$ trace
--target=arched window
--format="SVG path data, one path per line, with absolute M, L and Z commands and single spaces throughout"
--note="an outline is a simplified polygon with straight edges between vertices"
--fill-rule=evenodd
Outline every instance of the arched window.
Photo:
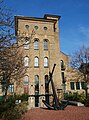
M 44 59 L 44 67 L 48 67 L 48 58 L 46 56 Z
M 39 45 L 37 37 L 34 41 L 34 50 L 38 50 L 39 49 Z
M 27 67 L 29 66 L 29 57 L 27 56 L 25 57 L 24 58 L 24 66 Z
M 48 75 L 45 75 L 45 93 L 49 93 L 49 89 L 48 80 Z
M 46 39 L 44 39 L 44 50 L 48 50 L 48 40 Z
M 39 76 L 37 75 L 35 75 L 35 95 L 39 95 Z M 35 99 L 35 107 L 39 107 L 39 96 L 36 96 Z
M 38 67 L 39 65 L 39 59 L 40 58 L 36 57 L 34 59 L 34 67 Z
M 29 41 L 28 37 L 25 38 L 24 49 L 29 49 Z
M 27 74 L 25 77 L 24 75 L 24 85 L 28 85 L 29 77 Z
M 28 89 L 29 77 L 27 74 L 25 77 L 24 75 L 24 93 L 27 94 L 28 93 Z
M 35 75 L 35 94 L 39 94 L 39 76 L 37 75 Z
M 63 83 L 67 82 L 65 81 L 65 77 L 64 72 L 61 72 L 62 82 Z
M 48 81 L 49 81 L 48 75 L 45 75 L 45 94 L 49 94 L 49 85 Z M 47 96 L 49 95 L 45 96 L 45 100 L 46 100 L 48 104 L 49 102 L 49 96 Z
M 60 61 L 61 65 L 61 69 L 65 68 L 64 67 L 64 61 L 62 60 Z

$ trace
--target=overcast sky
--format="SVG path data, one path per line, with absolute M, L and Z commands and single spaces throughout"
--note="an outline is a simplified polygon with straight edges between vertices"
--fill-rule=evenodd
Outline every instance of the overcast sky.
M 60 41 L 61 51 L 62 51 L 67 54 L 69 54 L 79 48 L 80 46 L 85 45 L 89 46 L 89 0 L 5 0 L 6 5 L 10 8 L 16 10 L 15 15 L 29 16 L 34 17 L 38 17 L 43 18 L 44 16 L 44 14 L 50 14 L 57 15 L 61 16 L 61 18 L 59 22 L 60 34 Z

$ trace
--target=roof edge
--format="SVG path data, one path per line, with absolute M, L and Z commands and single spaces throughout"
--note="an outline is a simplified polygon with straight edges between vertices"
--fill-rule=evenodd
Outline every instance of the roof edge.
M 58 20 L 62 17 L 58 15 L 46 14 L 45 13 L 44 18 L 50 17 L 57 18 L 58 18 Z

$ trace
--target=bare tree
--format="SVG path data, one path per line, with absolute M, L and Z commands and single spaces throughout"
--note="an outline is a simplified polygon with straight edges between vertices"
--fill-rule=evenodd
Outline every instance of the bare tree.
M 1 49 L 2 49 L 8 46 L 12 46 L 10 45 L 13 44 L 14 36 L 13 27 L 14 29 L 14 21 L 12 13 L 12 10 L 8 9 L 4 4 L 4 0 L 0 0 L 0 51 L 1 53 Z
M 89 47 L 82 46 L 78 51 L 74 52 L 71 58 L 71 60 L 70 64 L 72 67 L 73 68 L 77 69 L 78 70 L 83 74 L 86 85 L 86 92 L 87 90 L 87 86 L 89 82 Z
M 2 59 L 0 59 L 0 76 L 1 84 L 5 86 L 4 88 L 5 94 L 5 98 L 6 100 L 8 88 L 10 84 L 14 84 L 14 82 L 19 81 L 20 81 L 20 80 L 24 75 L 26 71 L 26 68 L 24 67 L 23 58 L 23 54 L 22 56 L 23 52 L 22 51 L 15 47 L 11 46 L 12 47 L 6 48 L 7 49 L 3 50 L 2 55 Z
M 5 98 L 6 100 L 8 88 L 10 84 L 15 82 L 16 80 L 20 80 L 24 75 L 26 71 L 26 68 L 24 68 L 23 61 L 23 50 L 22 52 L 18 46 L 17 47 L 16 41 L 17 41 L 14 34 L 14 18 L 12 14 L 13 11 L 4 6 L 4 0 L 0 0 L 0 83 L 3 85 L 5 85 Z
M 68 81 L 79 81 L 84 80 L 84 76 L 83 73 L 82 73 L 78 70 L 71 68 L 73 67 L 68 67 L 66 70 L 65 77 L 67 78 L 64 78 Z
M 13 10 L 8 9 L 4 4 L 4 0 L 0 0 L 0 81 L 2 85 L 5 84 L 5 98 L 6 100 L 8 88 L 10 84 L 15 82 L 18 81 L 20 82 L 21 79 L 19 78 L 23 78 L 23 77 L 26 72 L 26 67 L 24 67 L 23 58 L 23 51 L 21 51 L 23 46 L 31 43 L 32 41 L 33 43 L 32 39 L 35 34 L 35 33 L 34 29 L 31 34 L 27 36 L 26 33 L 27 32 L 21 33 L 20 32 L 16 34 L 16 37 L 14 31 L 15 27 L 15 23 L 13 15 Z

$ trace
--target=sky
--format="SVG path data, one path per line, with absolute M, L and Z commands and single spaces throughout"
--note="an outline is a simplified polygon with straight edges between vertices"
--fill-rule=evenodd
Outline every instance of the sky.
M 44 14 L 49 14 L 62 16 L 61 17 L 60 21 L 59 19 L 60 36 L 60 43 L 61 51 L 69 55 L 70 54 L 75 51 L 79 49 L 82 45 L 89 46 L 89 0 L 5 0 L 5 2 L 6 6 L 7 6 L 15 11 L 14 14 L 15 15 L 27 16 L 34 17 L 38 17 L 43 18 L 44 16 Z

